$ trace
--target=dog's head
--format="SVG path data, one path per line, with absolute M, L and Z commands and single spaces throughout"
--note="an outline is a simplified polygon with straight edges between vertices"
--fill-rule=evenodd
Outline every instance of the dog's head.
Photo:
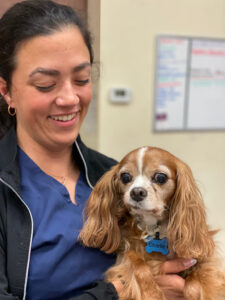
M 199 191 L 194 180 L 191 170 L 186 164 L 168 152 L 159 148 L 149 147 L 144 147 L 135 150 L 126 155 L 123 159 L 100 179 L 93 191 L 88 202 L 87 213 L 87 219 L 84 228 L 81 233 L 80 237 L 86 245 L 99 248 L 106 252 L 110 253 L 117 250 L 121 241 L 121 221 L 125 215 L 138 216 L 148 225 L 166 221 L 168 223 L 167 234 L 170 244 L 177 256 L 189 258 L 190 257 L 201 258 L 209 256 L 215 247 L 207 228 L 204 205 Z
M 174 161 L 175 159 L 167 152 L 156 148 L 144 147 L 134 151 L 129 154 L 119 163 L 119 167 L 117 173 L 117 185 L 122 197 L 123 203 L 133 215 L 139 215 L 145 219 L 146 223 L 153 224 L 158 221 L 163 220 L 168 217 L 168 209 L 170 206 L 171 199 L 176 189 L 176 165 Z

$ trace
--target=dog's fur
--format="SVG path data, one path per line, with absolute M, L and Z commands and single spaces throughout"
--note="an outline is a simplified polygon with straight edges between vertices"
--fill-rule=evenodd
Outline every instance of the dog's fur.
M 161 264 L 169 258 L 193 258 L 197 259 L 197 264 L 188 271 L 181 274 L 185 279 L 185 287 L 184 291 L 185 299 L 192 300 L 220 300 L 225 299 L 225 274 L 220 270 L 221 262 L 218 257 L 213 237 L 216 231 L 210 231 L 207 225 L 205 209 L 200 192 L 195 182 L 190 168 L 183 162 L 165 150 L 152 147 L 144 147 L 135 150 L 128 154 L 125 158 L 102 177 L 95 187 L 89 199 L 86 214 L 87 219 L 79 237 L 84 244 L 90 247 L 100 248 L 104 253 L 117 253 L 117 263 L 106 272 L 107 281 L 115 281 L 119 279 L 124 283 L 124 287 L 120 295 L 120 299 L 127 300 L 164 300 L 165 296 L 155 280 L 156 276 L 162 274 Z M 156 252 L 149 254 L 145 251 L 145 236 L 159 225 L 160 236 L 166 236 L 169 242 L 169 256 Z

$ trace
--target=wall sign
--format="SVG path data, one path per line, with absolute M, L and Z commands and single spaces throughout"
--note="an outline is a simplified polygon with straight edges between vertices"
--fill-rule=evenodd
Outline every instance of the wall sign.
M 155 93 L 154 130 L 157 131 L 192 130 L 225 130 L 225 40 L 219 39 L 195 38 L 160 35 L 157 39 L 156 81 Z

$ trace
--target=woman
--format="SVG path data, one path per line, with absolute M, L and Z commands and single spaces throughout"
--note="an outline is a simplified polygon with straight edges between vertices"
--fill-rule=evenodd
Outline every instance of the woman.
M 0 161 L 0 299 L 57 299 L 64 300 L 80 294 L 76 299 L 118 299 L 115 287 L 119 293 L 121 282 L 108 283 L 100 282 L 92 283 L 100 278 L 104 272 L 116 259 L 95 249 L 83 248 L 77 241 L 78 233 L 82 226 L 82 210 L 96 181 L 113 165 L 115 161 L 88 148 L 83 144 L 79 136 L 79 131 L 88 109 L 92 97 L 91 80 L 91 68 L 93 57 L 89 34 L 77 15 L 71 8 L 46 0 L 31 0 L 18 3 L 6 12 L 0 21 L 0 66 L 1 120 Z M 183 280 L 175 274 L 162 276 L 159 281 L 169 299 L 182 299 Z M 175 260 L 164 264 L 166 274 L 178 272 L 190 266 L 192 261 Z

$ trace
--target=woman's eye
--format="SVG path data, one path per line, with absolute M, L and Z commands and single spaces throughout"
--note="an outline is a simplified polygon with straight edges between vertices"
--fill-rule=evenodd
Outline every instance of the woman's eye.
M 47 86 L 40 86 L 36 85 L 36 89 L 42 92 L 48 92 L 52 90 L 52 88 L 56 85 L 54 84 Z
M 167 175 L 163 173 L 156 173 L 153 178 L 153 181 L 156 183 L 161 185 L 166 183 L 168 179 Z
M 81 85 L 81 86 L 86 84 L 90 82 L 90 79 L 85 79 L 87 80 L 75 80 L 75 82 L 77 85 Z
M 132 181 L 132 176 L 128 173 L 122 173 L 121 175 L 121 179 L 124 184 L 126 184 Z

